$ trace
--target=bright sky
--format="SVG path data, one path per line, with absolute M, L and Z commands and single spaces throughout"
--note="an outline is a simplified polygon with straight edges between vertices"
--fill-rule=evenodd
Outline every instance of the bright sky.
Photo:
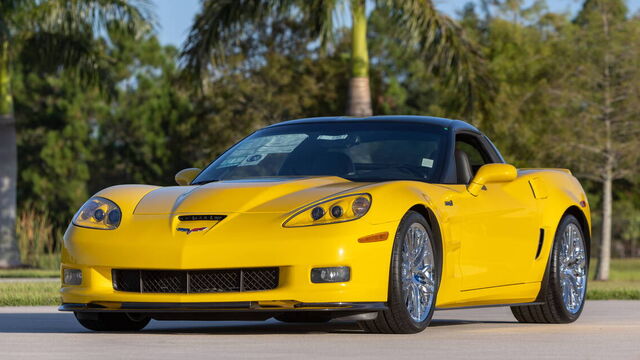
M 180 46 L 185 39 L 193 18 L 199 9 L 200 5 L 200 0 L 153 0 L 155 4 L 160 27 L 159 32 L 159 38 L 163 44 L 169 44 Z M 572 12 L 579 8 L 583 1 L 581 0 L 547 0 L 547 4 L 552 11 L 561 12 Z M 470 0 L 435 0 L 437 7 L 441 10 L 451 15 L 455 15 L 456 11 L 461 9 Z M 636 12 L 640 7 L 640 0 L 628 0 L 629 7 L 632 12 Z

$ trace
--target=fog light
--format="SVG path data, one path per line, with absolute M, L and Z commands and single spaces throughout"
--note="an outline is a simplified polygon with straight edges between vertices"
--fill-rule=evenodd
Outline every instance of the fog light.
M 80 285 L 82 282 L 82 271 L 77 269 L 64 269 L 63 272 L 63 283 L 66 285 Z
M 311 274 L 311 281 L 314 283 L 327 283 L 346 282 L 350 280 L 350 267 L 327 267 L 325 268 L 316 268 L 312 269 Z

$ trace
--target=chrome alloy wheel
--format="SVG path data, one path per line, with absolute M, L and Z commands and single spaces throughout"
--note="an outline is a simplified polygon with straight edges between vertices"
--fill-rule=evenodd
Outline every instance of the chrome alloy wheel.
M 421 322 L 425 320 L 430 312 L 433 303 L 435 292 L 435 286 L 434 269 L 435 265 L 434 254 L 431 241 L 428 233 L 425 227 L 419 223 L 414 223 L 408 228 L 404 238 L 402 248 L 402 266 L 401 270 L 402 280 L 402 295 L 407 309 L 412 319 L 417 322 Z
M 585 296 L 587 276 L 586 271 L 586 262 L 585 243 L 580 230 L 577 225 L 573 223 L 569 223 L 565 228 L 561 240 L 561 244 L 559 256 L 560 268 L 560 282 L 562 293 L 564 306 L 569 313 L 574 314 L 578 312 L 582 305 Z

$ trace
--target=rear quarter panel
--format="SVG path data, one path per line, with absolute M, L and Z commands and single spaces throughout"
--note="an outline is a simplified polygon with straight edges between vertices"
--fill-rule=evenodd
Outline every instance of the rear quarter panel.
M 591 223 L 590 206 L 586 195 L 579 181 L 573 176 L 569 170 L 561 169 L 523 169 L 519 171 L 522 176 L 528 177 L 533 192 L 540 205 L 540 226 L 544 231 L 544 241 L 542 249 L 531 274 L 531 279 L 539 281 L 543 279 L 559 223 L 563 216 L 568 212 L 576 216 L 583 223 L 585 234 L 588 238 L 587 246 L 590 251 Z

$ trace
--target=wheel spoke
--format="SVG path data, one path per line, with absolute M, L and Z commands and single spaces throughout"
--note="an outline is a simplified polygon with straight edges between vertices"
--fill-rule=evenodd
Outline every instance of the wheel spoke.
M 432 300 L 434 296 L 436 284 L 434 278 L 434 256 L 431 241 L 425 227 L 419 223 L 414 223 L 408 229 L 403 239 L 402 252 L 402 263 L 401 267 L 402 273 L 402 284 L 403 298 L 408 311 L 413 320 L 419 322 L 424 321 L 430 312 L 433 305 Z
M 414 308 L 414 315 L 419 318 L 420 318 L 421 314 L 420 314 L 422 306 L 421 307 L 420 296 L 420 291 L 417 285 L 414 284 L 412 287 L 412 296 Z
M 567 305 L 568 305 L 570 301 L 570 286 L 566 283 L 569 281 L 565 280 L 564 280 L 562 284 L 563 290 L 563 300 L 566 306 Z
M 412 308 L 411 299 L 411 284 L 409 284 L 405 287 L 403 287 L 404 301 L 404 302 L 407 307 L 407 309 L 411 309 Z
M 429 306 L 430 305 L 430 301 L 433 295 L 433 288 L 426 285 L 420 285 L 419 287 L 420 289 L 421 303 Z

